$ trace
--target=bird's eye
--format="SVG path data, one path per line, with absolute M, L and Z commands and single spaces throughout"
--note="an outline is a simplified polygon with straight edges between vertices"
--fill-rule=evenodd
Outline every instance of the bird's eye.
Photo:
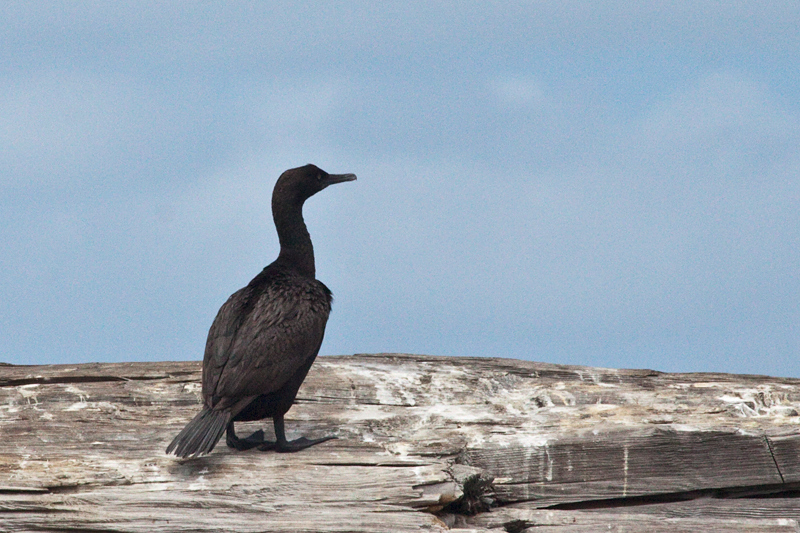
M 317 178 L 318 181 L 321 181 L 322 179 L 322 174 L 320 173 L 318 173 Z

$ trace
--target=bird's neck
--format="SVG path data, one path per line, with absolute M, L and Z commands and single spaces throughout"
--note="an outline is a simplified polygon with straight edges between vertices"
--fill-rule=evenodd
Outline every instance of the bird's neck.
M 285 204 L 277 205 L 273 204 L 273 216 L 280 243 L 280 253 L 276 263 L 311 278 L 315 278 L 315 265 L 313 247 L 309 233 L 305 224 L 302 213 L 302 204 Z

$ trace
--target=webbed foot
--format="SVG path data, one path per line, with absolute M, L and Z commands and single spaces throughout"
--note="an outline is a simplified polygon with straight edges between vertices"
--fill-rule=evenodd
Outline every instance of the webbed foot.
M 228 427 L 226 433 L 226 443 L 228 447 L 241 451 L 258 447 L 266 442 L 270 442 L 264 440 L 264 434 L 263 430 L 259 430 L 244 438 L 237 437 L 233 429 L 233 424 L 231 423 Z
M 290 441 L 285 438 L 283 416 L 276 416 L 274 419 L 276 437 L 276 441 L 269 441 L 264 439 L 264 434 L 263 430 L 259 430 L 244 438 L 240 438 L 236 436 L 232 421 L 226 429 L 226 443 L 228 447 L 241 451 L 256 448 L 261 451 L 275 450 L 279 453 L 293 453 L 330 440 L 338 438 L 333 435 L 315 439 L 310 439 L 303 437 Z
M 259 447 L 260 450 L 268 450 L 273 449 L 280 453 L 291 453 L 299 451 L 323 442 L 338 438 L 332 435 L 316 439 L 310 439 L 302 437 L 292 441 L 283 440 L 276 443 L 270 442 L 271 447 L 265 448 Z

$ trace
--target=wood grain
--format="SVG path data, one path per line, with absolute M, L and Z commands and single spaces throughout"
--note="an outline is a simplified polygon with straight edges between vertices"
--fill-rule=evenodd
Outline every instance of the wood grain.
M 200 362 L 170 362 L 0 367 L 0 531 L 443 531 L 524 531 L 547 526 L 547 531 L 800 531 L 800 380 L 724 374 L 668 374 L 645 370 L 601 369 L 510 360 L 381 354 L 320 358 L 310 372 L 287 419 L 288 438 L 336 433 L 340 438 L 295 454 L 230 450 L 222 443 L 207 457 L 182 461 L 163 454 L 167 444 L 200 407 Z M 241 432 L 262 427 L 271 434 L 270 422 L 245 424 Z

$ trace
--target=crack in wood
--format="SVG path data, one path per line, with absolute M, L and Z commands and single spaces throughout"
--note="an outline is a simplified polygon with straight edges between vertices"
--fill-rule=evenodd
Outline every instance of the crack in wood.
M 27 378 L 0 380 L 0 387 L 13 387 L 31 385 L 75 384 L 82 383 L 128 382 L 131 381 L 146 381 L 163 380 L 168 376 L 138 376 L 130 378 L 117 376 L 78 376 L 55 376 L 51 377 L 45 376 L 39 376 Z
M 335 462 L 311 462 L 307 464 L 318 466 L 347 467 L 384 468 L 412 468 L 424 466 L 431 466 L 432 463 L 420 462 L 387 463 L 352 462 Z M 425 486 L 424 482 L 423 484 L 415 485 L 413 487 Z M 434 481 L 429 484 L 435 483 Z
M 123 381 L 130 381 L 129 379 L 115 376 L 75 376 L 53 377 L 40 377 L 36 377 L 6 380 L 0 381 L 0 387 L 11 387 L 31 385 L 69 384 L 82 383 L 114 382 Z
M 464 515 L 475 515 L 483 512 L 487 512 L 498 505 L 493 482 L 495 478 L 489 477 L 484 477 L 482 474 L 479 473 L 468 476 L 462 481 L 457 481 L 461 488 L 462 496 L 449 504 L 442 509 L 443 512 Z
M 800 498 L 800 482 L 775 484 L 702 489 L 678 492 L 644 495 L 628 497 L 603 499 L 556 504 L 544 507 L 542 509 L 563 510 L 585 510 L 606 509 L 688 501 L 703 498 L 725 499 L 756 498 L 773 498 L 777 497 L 794 498 Z
M 535 527 L 535 524 L 526 520 L 516 519 L 505 523 L 503 525 L 504 530 L 508 533 L 522 533 L 530 527 Z
M 43 487 L 24 487 L 4 486 L 0 486 L 0 494 L 25 494 L 44 493 L 48 492 L 48 489 Z
M 781 470 L 773 449 L 772 443 L 766 434 L 764 437 L 771 456 L 775 464 L 775 466 L 780 477 L 782 483 L 785 483 L 785 479 Z

